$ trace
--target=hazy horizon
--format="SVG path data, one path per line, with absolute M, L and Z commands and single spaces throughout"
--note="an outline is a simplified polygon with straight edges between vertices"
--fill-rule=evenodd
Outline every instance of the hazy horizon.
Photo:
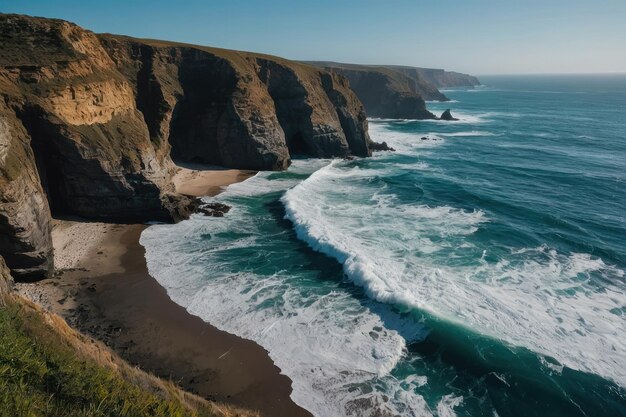
M 216 4 L 192 0 L 179 7 L 163 0 L 126 2 L 118 0 L 95 4 L 68 0 L 51 2 L 36 0 L 26 3 L 6 0 L 0 11 L 69 20 L 95 32 L 105 32 L 271 54 L 294 60 L 314 60 L 376 65 L 403 65 L 437 68 L 479 75 L 615 74 L 626 73 L 626 58 L 622 44 L 626 37 L 626 2 L 613 0 L 592 3 L 580 0 L 557 0 L 547 4 L 537 0 L 530 0 L 522 3 L 490 0 L 439 4 L 422 1 L 397 0 L 385 2 L 371 0 L 334 2 L 323 0 L 314 4 L 276 0 L 257 2 L 237 0 Z

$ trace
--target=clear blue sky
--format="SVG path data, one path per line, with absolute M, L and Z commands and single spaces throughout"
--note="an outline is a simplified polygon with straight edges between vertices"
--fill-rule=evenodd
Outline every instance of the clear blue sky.
M 294 59 L 329 60 L 345 62 L 379 64 L 401 64 L 443 68 L 476 74 L 519 73 L 626 72 L 626 0 L 339 0 L 226 0 L 222 1 L 104 0 L 0 0 L 0 11 L 66 19 L 96 32 L 107 32 L 269 53 Z

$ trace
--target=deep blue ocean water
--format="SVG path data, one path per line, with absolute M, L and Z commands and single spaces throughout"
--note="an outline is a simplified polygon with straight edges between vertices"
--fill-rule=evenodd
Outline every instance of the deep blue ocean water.
M 179 224 L 151 226 L 141 235 L 150 271 L 176 302 L 220 328 L 259 342 L 293 383 L 292 399 L 318 416 L 626 416 L 626 76 L 559 76 L 481 77 L 484 86 L 471 90 L 445 90 L 452 103 L 428 103 L 437 114 L 449 107 L 459 121 L 370 120 L 371 138 L 389 143 L 397 151 L 377 153 L 373 158 L 353 160 L 297 160 L 287 172 L 259 174 L 212 199 L 234 207 L 224 218 L 195 217 Z

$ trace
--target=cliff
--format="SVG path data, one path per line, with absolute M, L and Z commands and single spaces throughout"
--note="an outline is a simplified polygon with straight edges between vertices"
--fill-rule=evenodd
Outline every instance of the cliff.
M 0 200 L 0 253 L 18 279 L 35 278 L 53 270 L 49 223 L 52 216 L 72 215 L 115 222 L 176 221 L 188 215 L 195 202 L 175 193 L 171 180 L 175 167 L 173 160 L 201 162 L 243 169 L 286 169 L 293 154 L 318 157 L 370 156 L 366 117 L 362 105 L 343 76 L 306 65 L 265 55 L 111 35 L 97 35 L 67 21 L 0 14 Z
M 432 85 L 424 81 L 419 77 L 412 78 L 402 72 L 383 66 L 372 66 L 326 62 L 308 62 L 336 74 L 340 74 L 348 79 L 352 88 L 365 107 L 367 114 L 372 117 L 418 119 L 435 119 L 435 115 L 428 111 L 424 100 L 439 100 L 444 101 L 448 99 Z
M 144 115 L 152 133 L 161 138 L 168 137 L 174 159 L 204 162 L 231 167 L 251 169 L 283 169 L 288 166 L 291 154 L 321 157 L 356 155 L 368 157 L 367 140 L 367 126 L 363 109 L 345 79 L 309 66 L 265 55 L 117 36 L 101 35 L 100 39 L 121 72 L 137 86 L 138 107 Z
M 367 65 L 349 64 L 326 61 L 305 61 L 305 62 L 344 76 L 350 81 L 350 85 L 364 105 L 369 116 L 388 118 L 433 119 L 437 117 L 426 109 L 425 100 L 440 101 L 449 101 L 437 88 L 462 87 L 472 87 L 481 83 L 474 77 L 469 75 L 437 69 L 387 65 Z
M 452 71 L 446 71 L 442 69 L 435 69 L 404 66 L 390 66 L 388 67 L 401 72 L 411 77 L 418 77 L 429 83 L 437 88 L 448 88 L 459 87 L 470 88 L 481 84 L 477 77 Z

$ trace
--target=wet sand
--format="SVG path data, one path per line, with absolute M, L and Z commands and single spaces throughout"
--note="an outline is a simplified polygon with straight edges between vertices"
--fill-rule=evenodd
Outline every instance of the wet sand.
M 57 220 L 52 231 L 57 263 L 64 268 L 58 270 L 54 277 L 34 284 L 19 284 L 18 289 L 22 294 L 63 317 L 74 327 L 104 342 L 131 363 L 160 377 L 171 379 L 185 389 L 209 399 L 260 411 L 263 416 L 311 416 L 308 412 L 297 406 L 290 398 L 291 382 L 273 363 L 264 349 L 257 344 L 217 329 L 171 301 L 166 292 L 148 273 L 144 249 L 139 243 L 140 235 L 147 225 L 126 225 Z

